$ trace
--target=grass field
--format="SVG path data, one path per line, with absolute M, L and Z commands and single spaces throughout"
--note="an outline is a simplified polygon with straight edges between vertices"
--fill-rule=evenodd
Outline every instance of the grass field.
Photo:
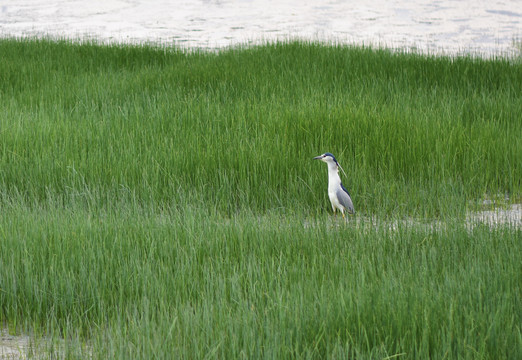
M 507 196 L 512 202 L 522 199 L 522 66 L 518 60 L 433 57 L 372 49 L 297 42 L 225 50 L 218 53 L 192 52 L 147 46 L 107 46 L 61 42 L 2 39 L 0 47 L 0 320 L 13 332 L 24 332 L 65 342 L 64 358 L 187 358 L 514 359 L 522 357 L 522 267 L 522 238 L 520 228 L 475 226 L 472 230 L 462 221 L 467 211 L 486 197 Z M 310 159 L 326 151 L 334 153 L 347 173 L 343 181 L 353 196 L 357 219 L 372 217 L 383 220 L 376 226 L 351 220 L 346 224 L 331 217 L 326 191 L 326 167 Z M 443 228 L 403 225 L 391 230 L 385 220 L 413 218 L 442 221 Z

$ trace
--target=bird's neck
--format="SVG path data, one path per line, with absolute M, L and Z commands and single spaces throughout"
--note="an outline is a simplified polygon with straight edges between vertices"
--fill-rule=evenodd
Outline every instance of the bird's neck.
M 338 187 L 341 182 L 341 180 L 338 173 L 338 166 L 334 163 L 328 163 L 328 181 L 329 187 Z

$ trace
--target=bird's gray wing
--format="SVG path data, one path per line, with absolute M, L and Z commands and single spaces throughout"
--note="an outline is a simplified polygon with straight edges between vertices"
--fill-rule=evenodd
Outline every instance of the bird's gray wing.
M 348 212 L 353 214 L 354 213 L 354 209 L 352 201 L 350 196 L 348 192 L 341 183 L 341 188 L 337 190 L 336 194 L 338 198 L 341 205 L 343 205 Z

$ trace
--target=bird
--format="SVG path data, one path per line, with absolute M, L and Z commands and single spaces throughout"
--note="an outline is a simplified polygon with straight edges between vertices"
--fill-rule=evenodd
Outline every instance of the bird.
M 328 165 L 328 194 L 334 214 L 335 216 L 337 208 L 341 213 L 344 220 L 345 217 L 345 211 L 351 214 L 354 214 L 354 207 L 350 195 L 342 183 L 338 171 L 340 166 L 333 154 L 328 152 L 313 158 L 315 160 L 320 160 L 324 162 Z

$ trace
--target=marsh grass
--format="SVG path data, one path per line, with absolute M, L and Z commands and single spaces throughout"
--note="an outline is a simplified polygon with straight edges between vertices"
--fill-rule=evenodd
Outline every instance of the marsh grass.
M 520 331 L 521 229 L 506 226 L 469 228 L 460 220 L 471 202 L 489 195 L 504 194 L 513 200 L 521 197 L 522 68 L 507 59 L 444 58 L 369 49 L 296 42 L 226 50 L 212 53 L 145 46 L 106 46 L 44 40 L 0 40 L 0 318 L 13 332 L 25 331 L 66 341 L 65 357 L 126 358 L 425 358 L 510 359 L 522 355 Z M 326 169 L 310 159 L 324 151 L 334 152 L 349 176 L 342 179 L 354 198 L 357 215 L 396 219 L 410 216 L 445 221 L 444 230 L 406 225 L 395 227 L 331 220 L 326 192 Z
M 296 43 L 232 49 L 215 54 L 146 47 L 81 45 L 64 42 L 2 40 L 0 44 L 1 142 L 0 162 L 2 191 L 40 202 L 50 197 L 81 198 L 103 207 L 130 197 L 141 203 L 164 204 L 191 202 L 229 214 L 244 210 L 263 211 L 275 208 L 328 208 L 325 193 L 326 171 L 310 158 L 325 151 L 334 152 L 347 172 L 346 186 L 353 194 L 358 212 L 434 216 L 465 211 L 465 199 L 480 199 L 486 194 L 520 194 L 521 158 L 522 68 L 505 59 L 445 58 L 395 53 L 390 51 Z
M 327 216 L 319 216 L 313 226 L 304 227 L 302 217 L 268 214 L 263 217 L 240 215 L 225 221 L 210 214 L 192 210 L 159 214 L 128 211 L 112 214 L 70 209 L 39 211 L 22 207 L 2 211 L 2 291 L 0 295 L 4 318 L 22 328 L 26 326 L 81 344 L 78 339 L 89 339 L 88 352 L 103 358 L 351 358 L 381 358 L 404 352 L 404 358 L 514 358 L 521 353 L 520 334 L 520 229 L 477 227 L 471 231 L 457 221 L 442 232 L 407 225 L 391 231 L 387 226 L 328 224 Z

